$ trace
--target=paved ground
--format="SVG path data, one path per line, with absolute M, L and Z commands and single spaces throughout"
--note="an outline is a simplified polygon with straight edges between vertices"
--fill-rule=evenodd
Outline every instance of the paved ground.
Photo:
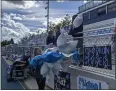
M 7 83 L 5 74 L 6 70 L 6 68 L 8 65 L 6 64 L 12 64 L 12 61 L 8 60 L 7 61 L 4 55 L 2 58 L 2 65 L 3 63 L 2 68 L 2 80 L 3 78 L 2 83 L 2 89 L 8 90 L 12 90 L 10 89 L 15 90 L 24 90 L 22 89 L 31 90 L 38 90 L 38 88 L 35 78 L 34 78 L 30 75 L 28 73 L 28 75 L 27 79 L 19 81 L 18 81 L 14 83 L 13 82 Z M 45 86 L 46 91 L 47 90 L 49 90 L 52 89 L 47 86 Z M 21 87 L 23 88 L 20 88 Z
M 18 82 L 20 81 L 12 82 L 7 82 L 6 77 L 6 69 L 8 66 L 8 65 L 2 57 L 1 59 L 1 65 L 2 63 L 1 68 L 1 89 L 4 90 L 24 90 L 24 89 L 20 83 Z
M 30 76 L 26 77 L 28 78 L 23 81 L 21 81 L 21 82 L 26 89 L 35 90 L 39 89 L 38 88 L 36 81 L 33 77 L 29 75 Z M 114 65 L 113 68 L 111 71 L 103 69 L 96 68 L 90 67 L 88 67 L 84 66 L 83 68 L 83 65 L 81 69 L 86 70 L 92 71 L 93 72 L 100 73 L 106 75 L 106 74 L 110 76 L 111 77 L 113 77 L 115 72 L 114 68 L 116 67 Z M 77 86 L 77 83 L 76 78 L 77 80 L 77 75 L 71 75 L 71 89 L 75 88 L 76 90 Z M 51 78 L 48 83 L 47 85 L 50 87 L 45 86 L 47 87 L 44 89 L 48 90 L 51 89 L 48 87 L 54 88 L 54 83 L 53 79 L 54 75 L 52 74 L 51 73 L 50 78 Z M 70 72 L 68 70 L 68 66 L 72 63 L 69 61 L 64 61 L 62 64 L 63 69 L 64 67 L 63 71 L 68 72 Z M 2 80 L 6 79 L 5 78 L 4 73 L 5 75 L 5 69 L 2 69 L 3 73 L 2 71 L 2 78 L 3 76 Z M 8 85 L 4 85 L 6 84 L 5 81 L 2 81 L 2 89 L 3 89 Z M 11 64 L 13 63 L 9 60 L 7 60 L 5 61 L 9 64 Z M 6 65 L 5 65 L 2 63 L 3 64 L 2 67 L 3 68 L 5 68 Z M 7 88 L 10 89 L 12 88 Z M 5 57 L 4 58 L 5 60 Z M 3 59 L 2 60 L 3 62 Z M 14 88 L 15 90 L 15 87 Z

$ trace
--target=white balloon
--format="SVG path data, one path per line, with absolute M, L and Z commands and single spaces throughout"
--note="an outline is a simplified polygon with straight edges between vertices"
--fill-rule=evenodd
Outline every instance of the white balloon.
M 78 27 L 82 24 L 83 20 L 83 16 L 80 14 L 74 19 L 73 23 L 73 27 L 76 28 Z
M 55 75 L 57 75 L 60 69 L 61 71 L 63 69 L 59 61 L 56 62 L 51 65 L 53 65 L 51 69 Z
M 56 62 L 52 65 L 54 65 L 53 70 L 58 70 L 58 71 L 63 69 L 60 63 L 61 62 Z
M 56 74 L 57 75 L 60 69 L 61 71 L 63 69 L 60 63 L 61 62 L 56 62 L 54 63 L 44 63 L 41 68 L 40 72 L 42 73 L 40 74 L 44 76 L 42 77 L 46 77 L 50 75 L 50 70 L 52 70 L 54 74 Z
M 70 54 L 62 53 L 65 57 L 69 57 L 73 56 L 73 53 Z
M 59 51 L 62 52 L 68 53 L 74 50 L 75 50 L 76 46 L 78 42 L 77 40 L 73 40 L 73 39 L 69 41 L 68 41 L 67 37 L 72 37 L 70 36 L 69 36 L 65 33 L 62 34 L 61 33 L 57 40 L 57 46 Z
M 67 43 L 67 40 L 64 34 L 65 33 L 61 34 L 60 34 L 57 40 L 57 46 L 59 46 L 63 45 Z
M 50 69 L 52 69 L 54 66 L 54 64 L 52 63 L 46 63 L 47 67 Z
M 75 41 L 70 41 L 65 44 L 67 45 L 62 45 L 63 48 L 59 47 L 58 48 L 59 51 L 66 54 L 70 54 L 74 49 L 75 51 L 78 41 L 77 40 Z
M 51 52 L 55 52 L 59 49 L 56 47 L 52 47 L 54 48 L 50 48 L 46 49 L 44 53 Z
M 50 68 L 46 65 L 48 64 L 44 63 L 41 68 L 40 72 L 43 77 L 45 77 L 49 74 L 50 70 Z
M 61 27 L 60 32 L 61 33 L 65 33 L 66 32 L 63 27 L 62 29 Z
M 46 83 L 49 83 L 50 78 L 50 74 L 49 73 L 46 77 Z

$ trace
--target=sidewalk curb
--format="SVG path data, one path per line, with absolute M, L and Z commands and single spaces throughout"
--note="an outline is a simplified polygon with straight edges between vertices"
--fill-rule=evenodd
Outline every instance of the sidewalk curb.
M 31 90 L 26 84 L 25 82 L 20 80 L 20 81 L 25 88 L 25 90 Z
M 26 83 L 22 80 L 22 82 L 20 79 L 20 81 L 25 88 L 25 90 L 39 90 L 37 89 L 30 89 Z M 52 88 L 46 85 L 45 86 L 46 88 L 50 88 L 48 89 L 44 89 L 47 90 L 54 90 Z

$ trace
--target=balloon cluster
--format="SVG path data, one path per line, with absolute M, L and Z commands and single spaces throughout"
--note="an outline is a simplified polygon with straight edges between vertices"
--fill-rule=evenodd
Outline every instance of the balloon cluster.
M 51 70 L 54 74 L 56 74 L 57 76 L 58 71 L 63 69 L 62 68 L 62 67 L 60 63 L 60 60 L 64 58 L 65 57 L 69 57 L 73 56 L 73 57 L 77 62 L 78 58 L 78 55 L 77 57 L 78 52 L 73 50 L 77 49 L 76 48 L 76 46 L 78 42 L 76 41 L 72 41 L 68 42 L 66 39 L 66 37 L 64 37 L 64 34 L 62 34 L 58 37 L 57 42 L 57 47 L 49 48 L 41 55 L 36 56 L 30 61 L 30 65 L 35 67 L 37 66 L 41 66 L 40 73 L 42 76 L 47 77 L 48 74 L 49 76 Z

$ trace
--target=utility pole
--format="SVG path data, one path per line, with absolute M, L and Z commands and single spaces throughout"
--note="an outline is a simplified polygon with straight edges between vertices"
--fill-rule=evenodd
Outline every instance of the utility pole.
M 49 29 L 49 0 L 48 0 L 46 4 L 47 4 L 47 7 L 44 8 L 47 9 L 47 15 L 44 17 L 47 17 L 47 33 Z

